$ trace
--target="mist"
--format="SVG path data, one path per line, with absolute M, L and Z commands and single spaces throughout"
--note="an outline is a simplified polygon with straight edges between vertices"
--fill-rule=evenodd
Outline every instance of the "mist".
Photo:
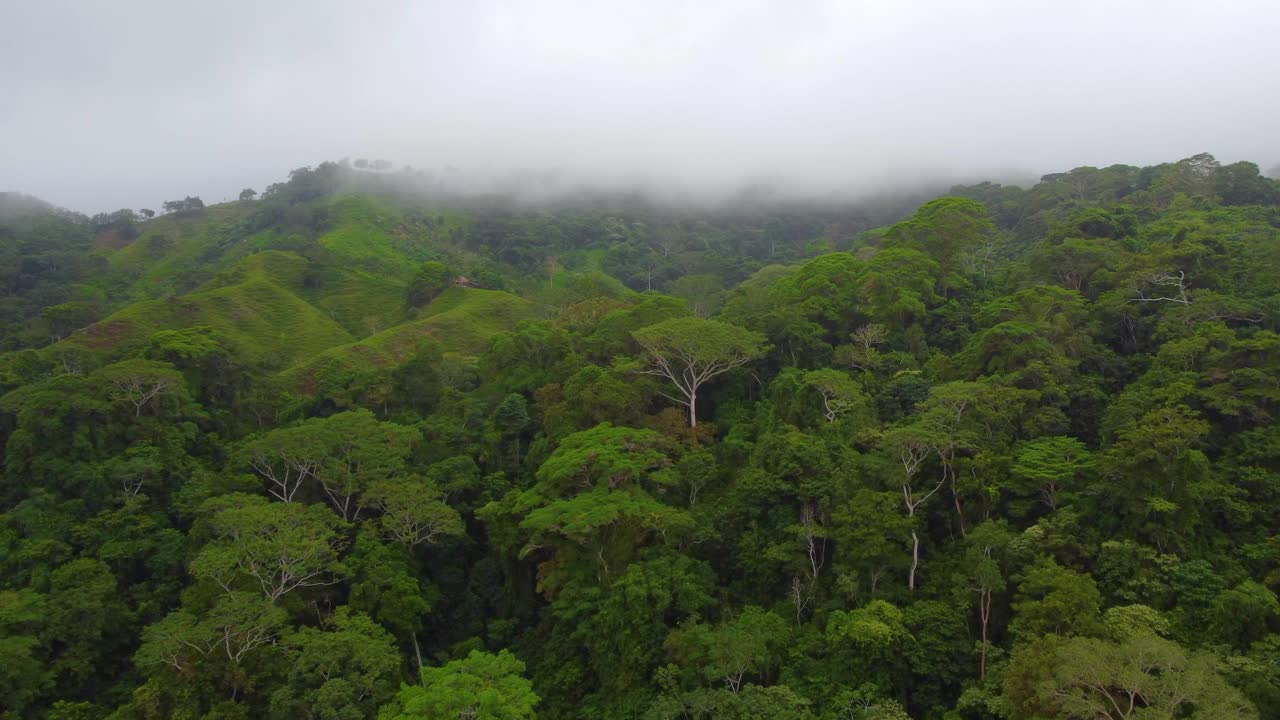
M 1213 3 L 1154 0 L 1055 3 L 1012 0 L 912 2 L 438 2 L 182 3 L 143 1 L 116 3 L 16 0 L 0 6 L 0 93 L 0 190 L 19 190 L 83 212 L 157 206 L 164 199 L 196 194 L 213 203 L 282 179 L 290 168 L 346 157 L 378 158 L 482 184 L 515 174 L 553 178 L 562 187 L 646 187 L 668 197 L 724 197 L 753 185 L 796 196 L 857 196 L 911 185 L 990 178 L 1019 180 L 1082 165 L 1153 164 L 1209 151 L 1225 162 L 1252 160 L 1266 168 L 1280 161 L 1280 88 L 1280 3 L 1244 0 Z

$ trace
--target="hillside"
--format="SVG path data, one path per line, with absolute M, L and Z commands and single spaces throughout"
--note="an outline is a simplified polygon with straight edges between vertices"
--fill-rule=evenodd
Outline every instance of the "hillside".
M 0 196 L 0 719 L 321 718 L 1044 720 L 1083 718 L 1280 718 L 1280 185 L 1253 166 L 1200 155 L 1152 167 L 1078 167 L 1021 187 L 986 182 L 952 187 L 946 194 L 843 202 L 757 201 L 712 206 L 599 194 L 535 204 L 520 196 L 450 194 L 421 172 L 366 172 L 334 162 L 297 170 L 259 196 L 208 207 L 189 197 L 152 219 L 127 210 L 88 218 L 21 195 Z
M 513 329 L 522 322 L 533 317 L 533 306 L 526 300 L 504 292 L 491 290 L 454 288 L 446 291 L 418 313 L 418 317 L 353 342 L 331 347 L 321 352 L 305 355 L 303 360 L 281 373 L 280 380 L 297 391 L 315 393 L 316 374 L 322 370 L 329 372 L 374 372 L 391 370 L 409 360 L 428 344 L 440 352 L 471 355 L 481 354 L 495 335 Z

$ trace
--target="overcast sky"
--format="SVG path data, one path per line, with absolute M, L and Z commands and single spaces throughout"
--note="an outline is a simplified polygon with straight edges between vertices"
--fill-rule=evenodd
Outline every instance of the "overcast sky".
M 84 212 L 158 205 L 164 199 L 198 193 L 209 203 L 281 179 L 294 167 L 347 156 L 379 157 L 425 169 L 457 166 L 473 174 L 556 167 L 569 176 L 612 182 L 644 178 L 669 187 L 716 190 L 762 176 L 801 190 L 858 192 L 918 176 L 1042 173 L 1083 165 L 1148 164 L 1210 151 L 1225 161 L 1280 162 L 1280 3 L 1275 0 L 870 0 L 769 2 L 692 0 L 543 2 L 131 1 L 0 0 L 0 190 L 21 190 Z

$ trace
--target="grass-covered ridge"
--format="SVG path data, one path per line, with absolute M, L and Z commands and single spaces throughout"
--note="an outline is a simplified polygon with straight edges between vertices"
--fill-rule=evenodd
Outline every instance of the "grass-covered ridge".
M 327 218 L 332 227 L 318 238 L 318 245 L 348 263 L 389 274 L 408 273 L 424 260 L 439 259 L 450 251 L 453 238 L 470 223 L 467 214 L 454 211 L 411 209 L 392 199 L 361 194 L 348 193 L 338 196 L 326 206 Z
M 203 325 L 217 329 L 254 363 L 281 366 L 351 340 L 353 336 L 326 313 L 306 301 L 291 289 L 301 282 L 305 259 L 289 253 L 273 251 L 248 257 L 232 275 L 234 282 L 180 296 L 134 303 L 73 335 L 59 344 L 99 352 L 118 353 L 144 342 L 157 331 Z
M 430 340 L 443 352 L 473 355 L 482 351 L 490 338 L 534 316 L 536 307 L 527 300 L 505 292 L 479 289 L 452 288 L 444 292 L 429 305 L 420 310 L 417 318 L 356 341 L 327 349 L 312 357 L 305 357 L 296 365 L 281 373 L 280 380 L 287 387 L 305 393 L 314 381 L 317 372 L 332 367 L 372 370 L 392 368 L 409 359 Z
M 107 260 L 109 271 L 106 281 L 122 298 L 132 301 L 150 299 L 190 289 L 194 285 L 205 281 L 213 273 L 250 249 L 252 245 L 241 237 L 244 221 L 253 211 L 252 205 L 245 203 L 227 203 L 207 208 L 199 213 L 158 217 L 140 225 L 141 235 L 122 247 L 99 244 L 99 253 Z

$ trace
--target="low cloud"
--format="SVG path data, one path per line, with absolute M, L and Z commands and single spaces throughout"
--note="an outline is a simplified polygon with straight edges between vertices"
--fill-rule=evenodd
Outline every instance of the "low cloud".
M 858 195 L 927 179 L 1024 178 L 1081 165 L 1149 164 L 1209 151 L 1225 161 L 1252 159 L 1267 168 L 1280 160 L 1274 128 L 1280 124 L 1280 4 L 1235 0 L 1212 4 L 1163 0 L 1055 3 L 997 0 L 974 2 L 542 2 L 82 3 L 44 0 L 6 3 L 0 14 L 7 41 L 0 48 L 0 189 L 22 190 L 86 212 L 147 205 L 194 193 L 214 202 L 283 178 L 289 168 L 347 156 L 376 158 L 476 179 L 545 172 L 565 185 L 604 187 L 643 185 L 672 196 L 726 196 L 753 182 L 798 195 Z

